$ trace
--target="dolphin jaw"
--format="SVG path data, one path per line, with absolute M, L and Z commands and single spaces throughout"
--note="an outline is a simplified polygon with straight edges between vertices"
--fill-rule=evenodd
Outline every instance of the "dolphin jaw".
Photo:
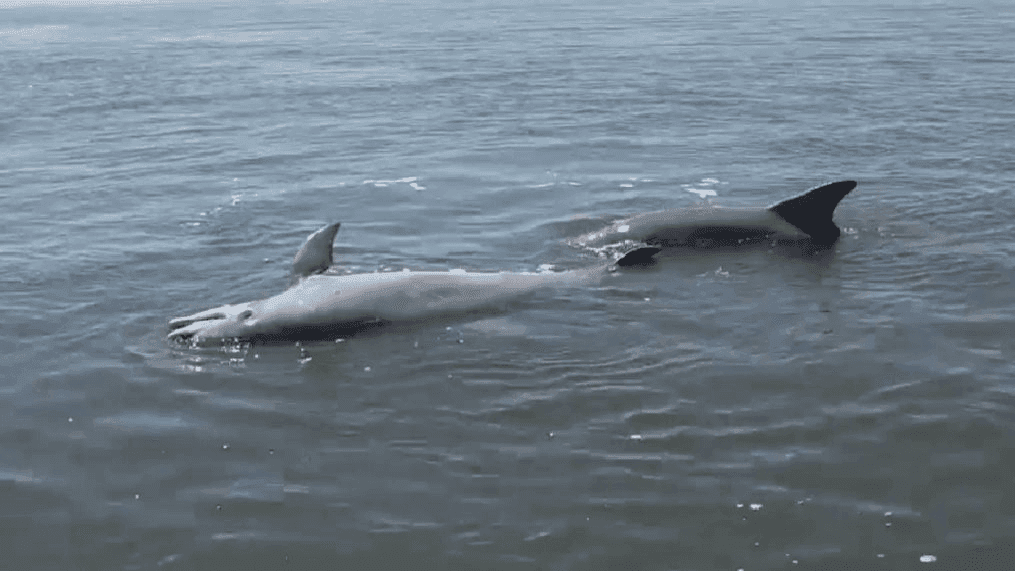
M 250 307 L 250 302 L 232 305 L 227 305 L 171 320 L 169 324 L 171 330 L 167 337 L 171 341 L 188 342 L 192 345 L 197 345 L 210 339 L 226 339 L 243 337 L 248 335 L 259 322 L 253 318 L 253 311 Z

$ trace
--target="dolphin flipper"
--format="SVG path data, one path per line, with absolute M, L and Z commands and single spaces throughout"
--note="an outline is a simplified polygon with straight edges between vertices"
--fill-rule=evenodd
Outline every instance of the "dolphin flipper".
M 784 200 L 769 208 L 787 222 L 809 235 L 817 244 L 833 244 L 838 238 L 841 232 L 832 220 L 832 215 L 838 203 L 857 185 L 856 181 L 847 180 L 831 183 L 813 188 L 798 196 Z
M 332 265 L 333 249 L 333 243 L 341 223 L 334 223 L 323 227 L 309 236 L 294 258 L 291 275 L 294 282 L 313 274 L 322 272 Z

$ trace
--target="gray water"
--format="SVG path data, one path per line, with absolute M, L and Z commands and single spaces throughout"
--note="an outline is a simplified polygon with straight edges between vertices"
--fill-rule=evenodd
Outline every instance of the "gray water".
M 1012 157 L 1015 110 L 1015 15 L 1007 2 L 896 3 L 530 2 L 351 2 L 336 3 L 94 4 L 4 3 L 0 9 L 0 356 L 0 569 L 1007 569 L 1015 559 L 1015 429 Z M 860 181 L 835 213 L 844 237 L 824 255 L 784 247 L 669 251 L 652 267 L 619 272 L 600 286 L 536 296 L 501 312 L 295 346 L 189 349 L 165 341 L 170 317 L 281 292 L 292 256 L 308 233 L 328 222 L 342 221 L 335 257 L 345 270 L 456 269 L 483 271 L 580 268 L 599 261 L 567 240 L 631 213 L 699 204 L 764 205 L 838 178 Z

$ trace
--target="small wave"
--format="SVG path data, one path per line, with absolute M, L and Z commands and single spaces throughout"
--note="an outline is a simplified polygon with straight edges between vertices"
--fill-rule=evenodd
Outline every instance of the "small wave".
M 188 420 L 179 415 L 173 416 L 159 415 L 142 412 L 132 412 L 108 417 L 98 418 L 93 422 L 97 425 L 106 426 L 132 432 L 155 434 L 174 432 L 198 428 L 199 424 Z
M 20 37 L 25 38 L 41 36 L 68 29 L 68 25 L 40 25 L 28 27 L 5 29 L 0 29 L 0 37 Z M 15 7 L 19 5 L 18 1 L 5 4 L 8 7 Z M 24 4 L 28 4 L 32 2 L 24 2 Z

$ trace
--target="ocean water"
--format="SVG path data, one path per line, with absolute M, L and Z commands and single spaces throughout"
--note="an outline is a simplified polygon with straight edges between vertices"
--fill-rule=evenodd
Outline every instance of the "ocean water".
M 1015 127 L 1015 13 L 1007 2 L 854 2 L 397 2 L 352 0 L 326 3 L 0 2 L 0 569 L 257 569 L 1009 569 L 1015 559 L 1015 408 L 1013 138 Z M 621 271 L 599 286 L 539 295 L 505 311 L 302 345 L 191 349 L 166 342 L 169 318 L 222 304 L 257 299 L 282 291 L 293 254 L 310 231 L 341 220 L 335 257 L 346 270 L 457 269 L 483 271 L 581 268 L 600 261 L 567 241 L 626 214 L 700 204 L 764 205 L 838 178 L 860 181 L 835 213 L 844 237 L 820 256 L 789 248 L 670 251 L 651 267 Z

